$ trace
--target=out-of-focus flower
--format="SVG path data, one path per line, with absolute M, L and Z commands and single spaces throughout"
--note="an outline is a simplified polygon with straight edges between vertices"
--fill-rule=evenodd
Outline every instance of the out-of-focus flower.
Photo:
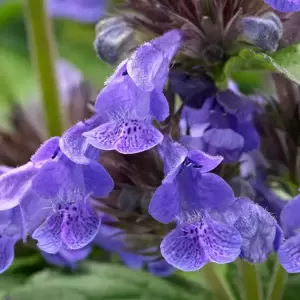
M 300 11 L 300 1 L 298 0 L 264 0 L 265 2 L 275 9 L 281 12 L 291 12 Z
M 245 181 L 246 179 L 252 190 L 253 193 L 251 199 L 265 209 L 270 213 L 279 221 L 279 217 L 284 206 L 287 202 L 282 199 L 272 190 L 268 181 L 268 173 L 270 169 L 270 165 L 260 151 L 257 150 L 243 155 L 241 159 L 240 170 L 241 176 Z
M 174 272 L 174 268 L 163 259 L 155 256 L 151 255 L 151 251 L 144 250 L 145 255 L 139 254 L 132 252 L 127 248 L 126 243 L 126 233 L 120 229 L 115 227 L 103 224 L 100 229 L 98 234 L 94 240 L 94 243 L 98 246 L 110 252 L 118 254 L 121 260 L 129 267 L 133 269 L 141 269 L 146 266 L 146 267 L 150 273 L 156 276 L 163 277 L 169 276 Z M 113 226 L 113 221 L 107 215 L 102 218 L 104 221 L 110 220 Z
M 74 250 L 62 249 L 57 253 L 56 254 L 52 254 L 42 251 L 41 252 L 42 255 L 47 262 L 54 265 L 74 269 L 76 266 L 77 262 L 78 262 L 87 258 L 91 251 L 91 247 L 86 247 L 78 250 Z
M 74 20 L 79 22 L 86 23 L 95 23 L 106 13 L 108 2 L 107 0 L 47 0 L 48 9 L 50 16 L 55 17 Z
M 7 130 L 0 129 L 0 140 L 1 144 L 0 153 L 0 163 L 4 165 L 13 166 L 19 166 L 27 163 L 32 155 L 47 138 L 45 123 L 41 103 L 38 96 L 35 95 L 23 104 L 14 105 L 11 109 L 11 128 Z M 64 129 L 68 128 L 79 121 L 89 117 L 92 115 L 90 107 L 95 101 L 97 95 L 96 91 L 84 78 L 80 71 L 73 66 L 68 62 L 64 60 L 58 60 L 56 65 L 58 85 L 62 102 L 61 107 L 63 118 Z
M 240 94 L 234 84 L 231 84 L 229 90 L 218 92 L 212 83 L 208 78 L 204 78 L 203 82 L 201 78 L 187 78 L 182 74 L 175 74 L 170 78 L 176 92 L 177 89 L 185 105 L 182 111 L 182 118 L 188 128 L 189 136 L 183 136 L 181 141 L 189 147 L 202 150 L 212 155 L 222 155 L 227 162 L 238 161 L 242 153 L 248 152 L 258 148 L 259 144 L 259 136 L 252 121 L 254 113 L 257 109 L 256 104 L 250 99 Z

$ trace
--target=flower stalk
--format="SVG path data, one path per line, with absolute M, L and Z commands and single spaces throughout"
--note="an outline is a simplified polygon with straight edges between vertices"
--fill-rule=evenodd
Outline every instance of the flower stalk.
M 240 260 L 237 262 L 240 274 L 240 278 L 242 279 L 242 285 L 243 299 L 246 300 L 262 300 L 263 298 L 262 292 L 261 279 L 259 274 L 259 270 L 257 265 L 251 264 L 246 261 L 242 260 Z
M 229 284 L 222 274 L 221 274 L 217 264 L 211 263 L 205 266 L 201 271 L 204 274 L 206 282 L 211 284 L 211 288 L 214 294 L 218 295 L 219 299 L 228 300 L 232 300 L 236 299 L 231 288 Z
M 55 68 L 55 43 L 50 21 L 45 8 L 45 4 L 43 0 L 25 0 L 25 13 L 30 46 L 30 50 L 33 62 L 39 83 L 47 130 L 49 136 L 57 136 L 62 134 L 62 121 L 60 109 L 60 99 L 57 84 Z
M 279 300 L 283 299 L 283 296 L 286 283 L 288 278 L 288 274 L 283 268 L 280 264 L 279 260 L 277 259 L 274 265 L 272 277 L 269 285 L 267 297 L 266 299 L 269 300 Z

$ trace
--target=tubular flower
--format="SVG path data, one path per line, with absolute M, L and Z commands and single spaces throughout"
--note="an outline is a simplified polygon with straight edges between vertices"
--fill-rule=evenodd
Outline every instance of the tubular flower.
M 210 156 L 200 151 L 195 150 L 189 151 L 184 147 L 178 143 L 171 141 L 167 136 L 161 146 L 162 157 L 165 157 L 164 163 L 165 169 L 165 177 L 161 185 L 154 193 L 149 208 L 149 213 L 158 221 L 166 224 L 174 221 L 176 217 L 180 217 L 183 214 L 210 208 L 223 209 L 230 205 L 234 200 L 234 195 L 229 185 L 221 178 L 215 174 L 208 173 L 222 162 L 223 157 Z
M 163 87 L 168 73 L 170 61 L 175 54 L 180 44 L 182 38 L 181 32 L 176 29 L 167 33 L 163 36 L 141 46 L 135 51 L 131 57 L 120 64 L 113 75 L 109 78 L 104 89 L 98 95 L 95 107 L 96 115 L 89 121 L 79 123 L 74 127 L 67 131 L 62 137 L 61 147 L 64 153 L 76 162 L 85 161 L 84 152 L 88 144 L 100 150 L 116 150 L 121 153 L 126 154 L 131 154 L 145 151 L 159 144 L 164 136 L 152 124 L 153 119 L 160 122 L 166 119 L 169 114 L 168 102 L 163 93 Z M 171 45 L 167 44 L 169 40 L 173 41 Z

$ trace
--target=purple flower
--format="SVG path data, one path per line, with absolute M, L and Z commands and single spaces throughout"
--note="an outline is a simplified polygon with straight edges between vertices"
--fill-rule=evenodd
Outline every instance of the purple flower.
M 56 17 L 70 19 L 84 23 L 96 23 L 106 12 L 107 4 L 107 0 L 62 0 L 64 1 L 58 0 L 48 0 L 48 8 L 49 12 L 52 17 Z
M 99 229 L 100 221 L 96 213 L 90 203 L 90 195 L 98 197 L 106 196 L 113 189 L 113 182 L 111 178 L 104 168 L 98 163 L 92 159 L 85 165 L 78 165 L 71 161 L 60 151 L 59 144 L 59 138 L 55 137 L 44 143 L 32 158 L 33 163 L 37 165 L 42 164 L 39 170 L 32 180 L 32 191 L 45 201 L 40 201 L 41 207 L 37 208 L 42 211 L 47 210 L 49 211 L 47 218 L 32 234 L 33 238 L 38 240 L 38 247 L 42 250 L 49 253 L 56 254 L 63 246 L 74 251 L 84 247 L 92 241 Z M 30 213 L 30 209 L 26 209 L 27 215 Z
M 0 178 L 2 190 L 0 194 L 4 209 L 20 209 L 24 230 L 23 237 L 29 234 L 38 241 L 38 247 L 43 251 L 54 254 L 64 247 L 72 250 L 76 250 L 84 247 L 91 242 L 97 233 L 101 222 L 90 203 L 90 196 L 102 197 L 107 195 L 113 188 L 113 181 L 104 168 L 94 160 L 99 156 L 99 150 L 87 151 L 88 165 L 78 165 L 68 159 L 59 149 L 59 137 L 54 137 L 45 142 L 31 158 L 31 162 L 26 165 L 3 174 Z
M 300 235 L 299 231 L 300 225 L 299 211 L 300 207 L 300 196 L 298 195 L 288 202 L 283 209 L 281 214 L 280 219 L 281 226 L 285 234 L 286 239 L 279 248 L 278 253 L 279 260 L 281 264 L 286 271 L 290 273 L 300 273 Z
M 258 176 L 252 180 L 250 180 L 250 182 L 255 192 L 255 202 L 272 214 L 278 221 L 280 216 L 280 215 L 286 203 L 286 202 L 277 195 L 269 188 L 267 187 L 266 182 L 261 180 L 259 176 Z
M 113 188 L 113 182 L 110 176 L 107 172 L 96 160 L 99 156 L 99 151 L 95 149 L 91 149 L 87 148 L 85 153 L 88 159 L 86 164 L 76 164 L 63 154 L 59 146 L 59 137 L 55 137 L 50 139 L 42 145 L 35 155 L 32 156 L 32 161 L 36 164 L 42 164 L 39 171 L 33 179 L 32 184 L 32 188 L 40 197 L 50 199 L 56 197 L 62 189 L 66 190 L 68 189 L 72 190 L 77 189 L 83 193 L 92 195 L 96 197 L 105 197 Z
M 95 107 L 96 115 L 86 121 L 78 123 L 64 133 L 60 142 L 60 146 L 65 155 L 75 162 L 80 163 L 86 163 L 86 159 L 84 154 L 89 144 L 101 150 L 118 150 L 120 153 L 129 154 L 141 152 L 149 149 L 161 142 L 163 136 L 152 124 L 153 118 L 159 121 L 163 121 L 168 117 L 169 113 L 168 103 L 162 91 L 169 69 L 169 63 L 180 45 L 182 35 L 179 30 L 172 30 L 162 36 L 139 47 L 131 57 L 120 64 L 113 75 L 109 78 L 104 88 L 97 97 L 97 101 Z M 171 40 L 172 44 L 166 44 Z
M 86 155 L 87 151 L 93 151 L 93 147 L 89 144 L 87 138 L 83 136 L 84 133 L 91 130 L 95 128 L 103 123 L 103 118 L 97 115 L 96 115 L 85 121 L 81 121 L 74 125 L 64 132 L 59 142 L 60 149 L 69 159 L 78 164 L 86 164 L 89 162 L 89 158 Z
M 258 204 L 269 212 L 278 220 L 282 210 L 286 202 L 277 195 L 275 193 L 272 189 L 268 187 L 267 171 L 270 167 L 270 166 L 260 151 L 257 150 L 243 155 L 241 159 L 240 171 L 241 175 L 245 180 L 247 179 L 252 189 L 254 195 L 250 198 L 254 200 L 254 202 Z
M 2 211 L 13 208 L 19 205 L 22 199 L 31 188 L 31 182 L 33 177 L 37 172 L 38 168 L 31 162 L 14 169 L 7 169 L 7 172 L 0 174 L 0 211 Z M 1 171 L 6 171 L 4 166 Z
M 204 213 L 205 214 L 195 215 L 188 219 L 183 223 L 179 223 L 175 229 L 168 233 L 161 243 L 161 251 L 162 255 L 167 262 L 177 268 L 183 271 L 194 271 L 199 269 L 209 262 L 214 262 L 220 264 L 228 263 L 234 261 L 239 255 L 241 251 L 241 237 L 238 231 L 232 226 L 219 222 L 214 221 L 208 214 Z
M 231 82 L 230 89 L 218 93 L 216 89 L 209 79 L 205 78 L 188 78 L 185 81 L 179 73 L 172 81 L 176 92 L 178 92 L 186 105 L 183 109 L 182 114 L 182 124 L 189 128 L 190 136 L 183 136 L 181 140 L 187 147 L 202 150 L 212 155 L 223 155 L 225 162 L 238 161 L 242 153 L 251 151 L 259 147 L 259 136 L 252 122 L 252 117 L 256 107 L 255 103 L 238 92 L 234 84 Z M 187 87 L 177 87 L 180 80 L 182 85 Z M 198 91 L 203 91 L 200 95 Z
M 164 95 L 162 90 L 168 74 L 170 61 L 175 54 L 180 45 L 183 36 L 179 30 L 173 30 L 166 33 L 162 36 L 139 47 L 129 59 L 121 63 L 115 72 L 108 80 L 105 88 L 100 92 L 95 106 L 96 114 L 104 119 L 104 123 L 97 127 L 83 134 L 91 145 L 102 150 L 116 150 L 121 153 L 128 154 L 143 152 L 155 146 L 160 143 L 163 137 L 159 130 L 152 126 L 152 120 L 153 118 L 160 122 L 164 120 L 168 117 L 169 113 L 168 103 Z
M 90 203 L 89 196 L 83 195 L 80 193 L 75 194 L 77 191 L 68 190 L 55 197 L 57 198 L 45 201 L 44 206 L 39 209 L 46 209 L 52 206 L 52 210 L 46 220 L 33 232 L 32 237 L 38 241 L 37 246 L 42 250 L 49 253 L 54 254 L 64 247 L 71 250 L 78 250 L 88 245 L 95 238 L 100 226 L 100 220 Z
M 300 11 L 300 1 L 298 0 L 264 0 L 265 2 L 273 8 L 281 12 L 287 12 L 285 13 Z
M 22 239 L 23 235 L 23 226 L 20 207 L 16 205 L 16 207 L 4 211 L 0 211 L 0 274 L 4 272 L 11 264 L 14 258 L 14 246 L 18 240 Z
M 178 143 L 172 141 L 167 136 L 160 147 L 160 151 L 164 164 L 166 177 L 154 193 L 149 208 L 149 212 L 152 217 L 162 223 L 169 223 L 175 220 L 176 216 L 180 218 L 187 213 L 191 214 L 200 211 L 211 208 L 223 210 L 234 201 L 234 194 L 230 187 L 223 179 L 216 175 L 209 172 L 219 165 L 223 158 L 218 156 L 210 156 L 200 151 L 194 150 L 189 151 L 184 147 Z
M 52 254 L 42 251 L 41 252 L 42 255 L 48 263 L 52 264 L 57 266 L 66 267 L 73 269 L 76 267 L 76 263 L 87 258 L 91 251 L 91 247 L 88 246 L 78 250 L 72 250 L 64 249 L 62 248 L 58 253 L 54 254 Z
M 270 253 L 278 250 L 281 240 L 282 232 L 275 219 L 263 208 L 246 198 L 237 198 L 233 203 L 226 211 L 220 212 L 215 211 L 210 213 L 214 219 L 221 221 L 231 226 L 234 226 L 242 237 L 242 241 L 240 257 L 252 263 L 260 263 L 265 261 Z

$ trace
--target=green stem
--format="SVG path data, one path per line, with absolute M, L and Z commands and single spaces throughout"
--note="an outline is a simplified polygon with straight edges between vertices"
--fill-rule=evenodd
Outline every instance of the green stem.
M 237 262 L 241 280 L 241 289 L 243 293 L 243 299 L 246 300 L 262 300 L 263 298 L 261 282 L 261 280 L 258 266 L 247 262 L 242 260 L 238 260 Z
M 277 259 L 275 263 L 271 280 L 268 289 L 267 300 L 281 300 L 283 296 L 285 286 L 288 278 L 288 274 L 282 267 Z
M 218 298 L 215 299 L 231 300 L 235 300 L 235 297 L 230 286 L 227 281 L 217 269 L 218 265 L 212 263 L 208 263 L 203 269 L 200 270 L 202 271 L 205 278 L 206 283 L 211 286 L 209 287 Z
M 60 108 L 60 103 L 59 94 L 57 86 L 55 64 L 55 44 L 50 22 L 46 12 L 44 0 L 25 0 L 25 6 L 28 32 L 30 43 L 30 47 L 32 58 L 39 82 L 43 104 L 44 114 L 46 120 L 46 124 L 49 136 L 58 136 L 62 134 L 62 122 Z

